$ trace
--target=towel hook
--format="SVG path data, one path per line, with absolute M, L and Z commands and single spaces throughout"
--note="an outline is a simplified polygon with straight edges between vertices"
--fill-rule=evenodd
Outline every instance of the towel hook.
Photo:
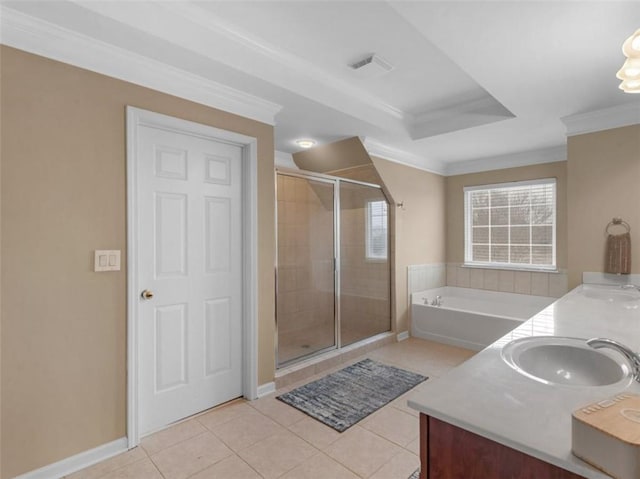
M 605 229 L 606 233 L 609 234 L 613 234 L 608 230 L 613 226 L 620 225 L 626 229 L 626 233 L 629 233 L 631 228 L 629 224 L 621 218 L 619 217 L 614 217 L 608 224 Z

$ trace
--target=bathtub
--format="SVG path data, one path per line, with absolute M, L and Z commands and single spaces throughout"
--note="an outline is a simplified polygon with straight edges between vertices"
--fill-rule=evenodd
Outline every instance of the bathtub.
M 411 318 L 411 336 L 435 341 L 478 351 L 483 349 L 555 301 L 557 298 L 498 292 L 448 286 L 412 293 Z M 441 296 L 441 306 L 432 306 L 431 303 L 437 296 Z

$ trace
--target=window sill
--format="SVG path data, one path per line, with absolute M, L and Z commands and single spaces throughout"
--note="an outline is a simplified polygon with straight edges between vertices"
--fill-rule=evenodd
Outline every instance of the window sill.
M 486 269 L 499 270 L 510 271 L 533 272 L 551 273 L 555 274 L 562 272 L 556 267 L 544 268 L 522 267 L 518 267 L 502 265 L 492 265 L 470 264 L 461 264 L 460 267 L 472 269 Z
M 388 262 L 388 258 L 384 257 L 365 257 L 365 261 L 368 263 L 384 263 Z

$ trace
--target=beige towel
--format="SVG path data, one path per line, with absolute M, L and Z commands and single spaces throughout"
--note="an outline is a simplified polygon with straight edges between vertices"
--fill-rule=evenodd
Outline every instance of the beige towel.
M 623 274 L 630 274 L 631 270 L 631 242 L 630 233 L 627 233 L 616 235 L 609 234 L 607 240 L 605 273 Z

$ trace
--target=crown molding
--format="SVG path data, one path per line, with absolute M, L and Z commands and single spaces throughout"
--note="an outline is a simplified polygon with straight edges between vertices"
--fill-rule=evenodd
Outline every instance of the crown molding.
M 461 161 L 448 164 L 446 169 L 445 176 L 450 176 L 510 168 L 563 161 L 567 161 L 567 149 L 566 145 L 543 149 L 521 152 L 493 157 L 482 158 L 478 159 Z
M 498 116 L 499 117 L 511 118 L 515 116 L 511 112 L 498 102 L 495 98 L 487 93 L 484 97 L 434 109 L 429 109 L 412 114 L 413 121 L 417 123 L 424 123 L 443 119 L 444 118 L 456 117 L 465 114 L 481 114 Z M 488 113 L 491 111 L 495 111 L 496 107 L 500 108 L 500 113 Z
M 8 8 L 5 4 L 0 4 L 0 43 L 22 50 L 142 86 L 271 125 L 275 125 L 275 115 L 283 108 L 281 106 L 208 79 L 64 28 Z
M 403 111 L 372 96 L 319 68 L 312 62 L 304 60 L 288 52 L 268 43 L 246 31 L 217 17 L 209 11 L 195 4 L 187 2 L 162 2 L 160 5 L 175 15 L 179 15 L 191 22 L 224 37 L 233 42 L 241 45 L 296 73 L 301 75 L 300 79 L 310 78 L 321 83 L 342 94 L 346 93 L 351 97 L 396 119 L 401 120 L 406 116 Z
M 176 46 L 190 51 L 212 62 L 230 67 L 251 77 L 255 77 L 297 95 L 356 118 L 363 119 L 385 131 L 406 133 L 403 121 L 404 112 L 338 77 L 321 69 L 310 60 L 299 58 L 226 21 L 210 11 L 190 2 L 132 2 L 130 7 L 121 8 L 122 2 L 88 2 L 80 0 L 69 0 L 92 12 L 150 36 L 160 38 Z M 155 18 L 153 22 L 147 20 L 151 17 Z
M 567 116 L 560 119 L 566 127 L 566 133 L 567 137 L 627 126 L 640 124 L 640 103 L 636 102 L 579 114 Z
M 389 161 L 428 172 L 444 176 L 446 168 L 444 163 L 440 161 L 428 159 L 421 156 L 406 152 L 406 151 L 394 148 L 372 139 L 366 138 L 363 142 L 365 148 L 369 154 Z

